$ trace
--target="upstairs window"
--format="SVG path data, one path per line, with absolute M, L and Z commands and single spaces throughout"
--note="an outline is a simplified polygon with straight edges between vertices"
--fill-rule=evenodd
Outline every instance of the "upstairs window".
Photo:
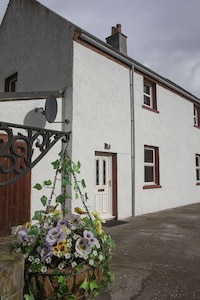
M 196 181 L 197 185 L 200 185 L 200 154 L 196 154 L 195 156 L 196 170 Z
M 13 74 L 5 79 L 5 92 L 16 92 L 17 80 L 17 72 Z
M 194 105 L 194 126 L 200 127 L 200 106 L 199 106 L 195 104 Z
M 143 188 L 151 188 L 160 187 L 159 170 L 159 149 L 158 147 L 150 146 L 144 146 L 144 184 L 145 184 Z
M 153 82 L 144 78 L 143 89 L 143 107 L 154 111 L 157 112 L 157 107 L 156 90 L 156 84 Z

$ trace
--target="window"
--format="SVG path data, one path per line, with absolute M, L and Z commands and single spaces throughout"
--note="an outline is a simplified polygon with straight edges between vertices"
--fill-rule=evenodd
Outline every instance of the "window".
M 143 108 L 147 108 L 156 112 L 157 112 L 157 108 L 156 91 L 156 85 L 155 83 L 150 81 L 151 80 L 146 80 L 144 77 L 143 92 Z
M 196 154 L 195 157 L 196 171 L 196 181 L 199 186 L 200 184 L 200 154 Z
M 194 105 L 194 126 L 200 127 L 200 106 L 199 106 L 195 104 Z
M 17 75 L 17 72 L 13 74 L 5 79 L 5 92 L 16 92 Z
M 149 188 L 162 187 L 160 186 L 159 171 L 159 151 L 158 147 L 148 146 L 144 146 L 144 184 L 145 184 L 143 188 Z

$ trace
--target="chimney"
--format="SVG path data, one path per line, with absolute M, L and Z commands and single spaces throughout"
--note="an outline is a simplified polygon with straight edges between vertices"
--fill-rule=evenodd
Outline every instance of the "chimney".
M 111 36 L 110 36 L 106 38 L 106 42 L 111 45 L 111 46 L 125 55 L 127 55 L 127 40 L 126 42 L 127 37 L 122 33 L 121 32 L 121 24 L 117 24 L 116 27 L 112 27 L 111 30 Z

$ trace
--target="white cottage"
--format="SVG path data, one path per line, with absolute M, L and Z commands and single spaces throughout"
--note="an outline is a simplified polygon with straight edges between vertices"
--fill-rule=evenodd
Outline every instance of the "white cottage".
M 11 0 L 0 28 L 0 121 L 23 124 L 34 108 L 44 106 L 46 97 L 52 93 L 56 95 L 59 109 L 56 121 L 70 120 L 70 124 L 44 122 L 41 126 L 55 130 L 72 131 L 69 151 L 74 161 L 80 160 L 82 164 L 82 175 L 86 182 L 90 208 L 99 210 L 105 219 L 113 218 L 120 219 L 198 202 L 200 183 L 200 113 L 200 100 L 185 90 L 127 56 L 126 36 L 122 33 L 120 24 L 113 28 L 110 36 L 103 42 L 45 7 L 35 0 Z M 62 146 L 59 142 L 31 172 L 30 184 L 47 179 L 46 174 L 54 176 L 49 162 L 53 161 Z M 31 190 L 31 194 L 25 202 L 31 215 L 40 205 L 36 198 L 35 191 Z M 6 193 L 1 187 L 0 202 L 4 201 Z M 73 201 L 69 205 L 72 211 L 77 204 Z M 6 189 L 17 189 L 9 185 Z M 15 205 L 15 198 L 10 201 Z

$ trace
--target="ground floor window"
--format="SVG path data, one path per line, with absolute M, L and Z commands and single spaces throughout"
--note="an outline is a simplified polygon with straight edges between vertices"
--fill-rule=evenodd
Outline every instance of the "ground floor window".
M 159 149 L 158 147 L 145 145 L 144 148 L 144 187 L 142 188 L 151 188 L 160 187 L 159 165 Z
M 200 154 L 196 154 L 195 157 L 196 171 L 196 181 L 199 186 L 200 184 Z

